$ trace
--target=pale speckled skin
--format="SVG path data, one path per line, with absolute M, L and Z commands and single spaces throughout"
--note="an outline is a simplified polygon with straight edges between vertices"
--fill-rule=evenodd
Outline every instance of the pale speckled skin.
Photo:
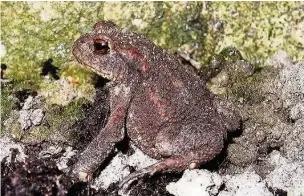
M 74 165 L 73 173 L 92 173 L 96 168 L 108 155 L 116 143 L 124 138 L 124 126 L 131 140 L 146 154 L 161 161 L 154 165 L 132 174 L 127 178 L 127 182 L 146 173 L 152 174 L 159 171 L 182 171 L 189 167 L 194 168 L 214 158 L 223 148 L 227 130 L 238 129 L 240 118 L 229 104 L 225 105 L 223 101 L 213 95 L 206 89 L 205 84 L 193 70 L 180 63 L 178 58 L 166 52 L 144 36 L 131 32 L 121 30 L 112 22 L 104 21 L 96 24 L 93 31 L 89 34 L 81 36 L 75 43 L 73 47 L 73 54 L 81 64 L 90 68 L 95 72 L 111 80 L 110 89 L 110 114 L 106 126 L 81 155 L 78 162 Z M 98 48 L 100 43 L 110 46 L 108 48 Z

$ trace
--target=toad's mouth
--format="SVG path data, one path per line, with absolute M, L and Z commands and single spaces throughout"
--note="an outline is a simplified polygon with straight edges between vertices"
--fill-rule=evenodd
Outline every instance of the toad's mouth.
M 105 71 L 103 70 L 104 71 L 97 70 L 97 69 L 90 66 L 76 58 L 80 65 L 82 67 L 87 70 L 89 70 L 95 73 L 103 78 L 110 80 L 115 80 L 115 78 L 113 74 Z

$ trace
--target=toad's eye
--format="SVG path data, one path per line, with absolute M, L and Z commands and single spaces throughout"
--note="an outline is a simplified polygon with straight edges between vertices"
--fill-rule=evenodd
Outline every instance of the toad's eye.
M 103 39 L 95 39 L 94 42 L 94 53 L 103 55 L 108 53 L 109 50 L 108 41 Z

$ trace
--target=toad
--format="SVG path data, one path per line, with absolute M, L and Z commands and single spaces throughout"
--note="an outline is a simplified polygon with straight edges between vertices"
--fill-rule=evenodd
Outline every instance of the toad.
M 240 118 L 236 110 L 228 103 L 208 91 L 204 82 L 193 69 L 182 64 L 177 57 L 170 54 L 142 35 L 120 29 L 112 22 L 106 21 L 96 23 L 91 33 L 82 36 L 74 43 L 73 54 L 80 63 L 99 75 L 110 80 L 109 88 L 110 112 L 106 125 L 81 154 L 77 162 L 71 171 L 81 179 L 88 178 L 113 150 L 116 143 L 122 140 L 127 134 L 137 147 L 149 156 L 158 160 L 156 164 L 130 174 L 121 182 L 120 186 L 126 185 L 144 175 L 152 175 L 158 172 L 179 172 L 188 168 L 193 169 L 213 159 L 223 149 L 228 130 L 238 130 Z

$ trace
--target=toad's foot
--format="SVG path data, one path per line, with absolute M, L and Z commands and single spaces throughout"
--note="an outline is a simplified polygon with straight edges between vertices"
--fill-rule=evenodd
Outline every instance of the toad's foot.
M 169 158 L 150 166 L 134 172 L 129 175 L 118 185 L 122 192 L 125 193 L 127 192 L 133 182 L 145 176 L 146 175 L 152 176 L 156 173 L 163 172 L 178 172 L 182 171 L 186 169 L 194 169 L 199 167 L 199 161 L 195 160 L 190 160 L 184 157 L 177 157 L 173 158 Z

